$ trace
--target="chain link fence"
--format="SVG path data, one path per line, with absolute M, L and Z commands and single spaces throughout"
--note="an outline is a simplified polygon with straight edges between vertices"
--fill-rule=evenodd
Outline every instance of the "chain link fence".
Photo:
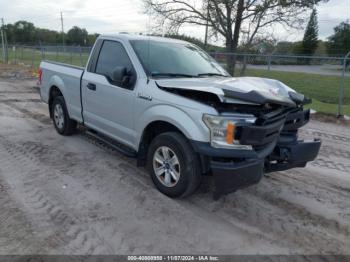
M 92 47 L 70 46 L 55 45 L 49 46 L 38 46 L 16 45 L 9 45 L 7 48 L 7 63 L 14 64 L 22 64 L 32 66 L 33 68 L 37 68 L 42 60 L 48 60 L 65 63 L 72 64 L 78 66 L 85 66 L 89 56 Z M 2 56 L 0 61 L 4 62 L 4 58 Z
M 222 66 L 229 69 L 228 63 L 235 63 L 234 72 L 234 76 L 240 76 L 261 77 L 275 79 L 279 80 L 300 92 L 313 99 L 311 108 L 318 111 L 335 114 L 339 116 L 350 115 L 350 73 L 349 66 L 350 62 L 349 55 L 345 57 L 306 56 L 274 55 L 276 54 L 267 55 L 263 54 L 221 53 L 210 53 Z
M 300 92 L 313 99 L 312 108 L 318 111 L 335 114 L 339 116 L 345 115 L 350 115 L 350 74 L 349 67 L 350 61 L 349 57 L 297 56 L 270 54 L 272 55 L 260 54 L 238 53 L 221 53 L 218 52 L 210 54 L 224 67 L 229 69 L 228 63 L 236 62 L 234 76 L 240 76 L 261 77 L 275 79 L 279 80 Z M 9 45 L 7 51 L 8 63 L 13 64 L 23 64 L 31 67 L 36 70 L 42 60 L 50 60 L 84 67 L 88 59 L 92 47 L 52 45 L 40 45 L 36 46 L 20 45 Z M 5 62 L 1 55 L 1 62 Z
M 247 73 L 247 69 L 259 69 L 271 71 L 272 70 L 276 71 L 299 72 L 311 73 L 327 75 L 341 75 L 343 68 L 350 73 L 348 69 L 350 61 L 349 58 L 341 57 L 311 56 L 274 55 L 239 53 L 210 53 L 220 64 L 226 68 L 228 61 L 236 61 L 236 65 L 237 71 L 235 71 L 235 75 L 243 76 Z

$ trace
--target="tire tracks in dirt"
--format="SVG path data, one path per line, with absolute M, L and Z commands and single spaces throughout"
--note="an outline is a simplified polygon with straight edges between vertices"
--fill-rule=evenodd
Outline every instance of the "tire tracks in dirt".
M 47 239 L 51 246 L 57 248 L 62 248 L 72 254 L 77 253 L 92 254 L 96 252 L 108 253 L 112 253 L 112 248 L 108 247 L 102 237 L 94 230 L 83 224 L 81 220 L 65 210 L 58 200 L 52 198 L 52 192 L 49 194 L 41 189 L 45 188 L 45 180 L 50 176 L 58 176 L 63 175 L 57 170 L 53 170 L 41 165 L 41 160 L 37 159 L 50 150 L 46 147 L 41 147 L 36 143 L 25 143 L 20 145 L 0 139 L 1 148 L 0 151 L 1 156 L 0 161 L 2 171 L 17 176 L 17 182 L 22 181 L 23 185 L 23 190 L 20 194 L 22 199 L 24 199 L 26 208 L 30 210 L 36 210 L 30 212 L 35 218 L 29 219 L 35 223 L 39 223 L 44 221 L 52 226 L 56 230 Z M 35 225 L 37 226 L 40 231 L 40 225 Z M 21 167 L 17 168 L 19 162 Z M 90 245 L 94 242 L 94 246 Z
M 302 198 L 306 198 L 317 201 L 317 190 L 314 195 L 309 195 L 313 190 L 311 187 L 310 192 L 305 192 L 308 187 L 307 180 L 298 182 L 292 181 L 286 181 L 282 174 L 272 174 L 273 179 L 265 178 L 259 185 L 237 192 L 233 195 L 229 195 L 217 202 L 213 202 L 205 196 L 199 195 L 194 198 L 193 204 L 204 208 L 209 212 L 215 212 L 215 214 L 233 223 L 241 223 L 246 224 L 263 232 L 267 235 L 272 235 L 276 242 L 286 244 L 294 250 L 301 250 L 306 253 L 312 252 L 325 254 L 340 253 L 347 252 L 347 249 L 350 244 L 350 224 L 344 224 L 344 218 L 342 223 L 335 219 L 329 218 L 314 212 L 307 207 L 288 198 L 291 194 L 301 195 Z M 316 252 L 313 243 L 317 243 L 317 250 Z M 324 196 L 326 189 L 319 194 Z M 347 201 L 345 196 L 342 196 L 343 201 Z M 333 198 L 336 194 L 326 196 Z M 338 207 L 338 212 L 342 211 L 341 207 Z M 290 194 L 286 195 L 287 190 Z M 325 235 L 325 228 L 327 232 Z
M 303 129 L 299 131 L 302 136 L 308 135 L 309 136 L 313 136 L 326 139 L 323 143 L 319 155 L 316 160 L 310 163 L 310 165 L 328 168 L 333 170 L 342 171 L 340 172 L 350 173 L 350 166 L 348 161 L 350 158 L 350 150 L 345 149 L 350 147 L 350 137 L 338 134 L 327 133 L 320 130 L 315 130 Z M 334 144 L 334 140 L 335 141 L 342 144 L 348 145 L 345 147 L 341 147 L 338 143 Z
M 25 116 L 26 118 L 30 118 L 40 122 L 42 124 L 46 125 L 50 125 L 51 123 L 51 119 L 46 115 L 31 111 L 18 105 L 16 102 L 26 102 L 26 101 L 22 100 L 14 101 L 8 99 L 8 100 L 0 101 L 7 105 L 18 112 L 19 112 Z M 34 102 L 32 100 L 28 100 L 27 102 Z
M 0 253 L 9 255 L 13 254 L 26 253 L 32 254 L 39 253 L 47 251 L 45 243 L 41 239 L 37 238 L 31 224 L 23 210 L 23 206 L 19 203 L 13 200 L 12 194 L 12 189 L 2 178 L 1 171 L 0 174 L 0 204 L 1 208 L 0 217 L 1 230 L 0 247 Z M 27 243 L 32 242 L 32 245 L 28 246 Z
M 305 135 L 310 135 L 315 137 L 328 139 L 334 141 L 350 143 L 350 137 L 345 136 L 336 134 L 334 134 L 323 132 L 320 130 L 301 129 L 299 132 L 300 134 Z

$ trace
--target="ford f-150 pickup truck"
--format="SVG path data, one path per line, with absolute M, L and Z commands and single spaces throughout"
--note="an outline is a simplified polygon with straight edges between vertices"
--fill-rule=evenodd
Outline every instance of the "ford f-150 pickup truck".
M 321 144 L 320 140 L 303 141 L 298 139 L 298 129 L 309 121 L 310 111 L 302 108 L 309 100 L 281 82 L 270 79 L 247 77 L 231 77 L 217 62 L 201 49 L 191 43 L 165 38 L 121 34 L 112 36 L 101 36 L 97 39 L 85 68 L 47 61 L 41 62 L 39 72 L 39 82 L 42 100 L 47 103 L 54 126 L 60 135 L 71 135 L 79 124 L 86 127 L 87 132 L 129 156 L 135 156 L 139 166 L 146 166 L 154 183 L 158 190 L 170 197 L 187 196 L 196 190 L 204 174 L 212 174 L 214 183 L 214 197 L 218 198 L 222 195 L 259 182 L 265 173 L 306 166 L 307 162 L 314 160 L 318 154 Z

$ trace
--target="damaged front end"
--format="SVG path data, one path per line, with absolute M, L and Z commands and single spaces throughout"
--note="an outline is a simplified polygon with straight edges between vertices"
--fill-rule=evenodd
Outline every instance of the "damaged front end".
M 287 170 L 292 168 L 301 167 L 305 167 L 307 163 L 314 160 L 317 156 L 321 145 L 321 141 L 317 139 L 310 141 L 298 140 L 298 129 L 303 126 L 309 121 L 310 115 L 310 111 L 299 107 L 291 111 L 287 109 L 278 112 L 274 114 L 262 114 L 258 117 L 255 125 L 238 127 L 235 135 L 240 144 L 252 146 L 253 150 L 224 156 L 225 157 L 214 157 L 210 156 L 210 165 L 214 178 L 215 187 L 214 198 L 218 199 L 221 195 L 226 194 L 259 182 L 264 173 Z
M 298 140 L 298 129 L 307 124 L 310 118 L 310 110 L 304 110 L 300 104 L 296 109 L 286 108 L 282 110 L 272 112 L 267 114 L 261 113 L 255 125 L 241 128 L 240 133 L 237 134 L 241 144 L 247 144 L 252 145 L 257 154 L 257 159 L 254 160 L 247 158 L 242 162 L 236 162 L 233 158 L 230 163 L 233 173 L 229 172 L 229 167 L 226 162 L 223 168 L 222 163 L 214 162 L 212 164 L 215 181 L 215 197 L 217 198 L 224 194 L 231 192 L 243 187 L 256 183 L 260 180 L 264 173 L 287 170 L 293 168 L 306 166 L 308 162 L 313 161 L 317 156 L 321 145 L 321 141 L 317 139 L 310 141 Z M 237 174 L 238 179 L 232 176 Z M 233 180 L 231 184 L 226 181 Z M 241 169 L 236 167 L 241 166 Z
M 308 162 L 312 161 L 317 157 L 321 144 L 321 140 L 305 141 L 298 139 L 298 129 L 309 123 L 310 115 L 310 110 L 304 110 L 304 105 L 310 102 L 302 95 L 291 91 L 285 96 L 271 94 L 264 92 L 252 91 L 244 93 L 222 88 L 222 95 L 218 92 L 214 93 L 207 90 L 162 87 L 158 86 L 164 90 L 214 107 L 219 115 L 213 123 L 220 123 L 220 116 L 232 115 L 230 119 L 223 124 L 228 126 L 231 121 L 234 126 L 233 135 L 233 147 L 225 146 L 228 132 L 217 127 L 211 128 L 210 124 L 206 123 L 212 133 L 211 143 L 191 141 L 195 150 L 202 158 L 202 169 L 213 174 L 215 187 L 214 198 L 217 199 L 223 195 L 259 182 L 265 173 L 286 170 L 297 167 L 305 167 Z M 225 135 L 221 144 L 219 140 L 213 143 L 213 135 L 221 132 Z M 204 115 L 203 121 L 207 121 Z

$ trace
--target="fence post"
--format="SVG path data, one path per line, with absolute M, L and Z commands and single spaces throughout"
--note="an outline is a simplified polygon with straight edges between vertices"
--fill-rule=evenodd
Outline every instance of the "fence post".
M 227 58 L 226 59 L 227 71 L 228 69 L 229 74 L 233 76 L 234 78 L 237 74 L 238 77 L 237 70 L 237 54 L 235 53 L 226 53 Z
M 244 53 L 243 56 L 243 62 L 240 74 L 240 76 L 244 76 L 246 72 L 247 62 L 247 57 L 248 55 Z
M 342 117 L 344 115 L 343 110 L 344 95 L 345 83 L 346 74 L 347 60 L 348 60 L 350 56 L 350 52 L 344 57 L 343 64 L 342 77 L 340 86 L 339 91 L 339 95 L 338 112 L 338 117 Z
M 5 51 L 5 63 L 8 64 L 9 62 L 9 53 L 7 41 L 5 41 L 5 47 L 4 45 Z
M 74 63 L 73 62 L 73 56 L 72 51 L 73 53 L 72 47 L 70 47 L 70 64 Z
M 0 32 L 1 32 L 2 45 L 2 49 L 3 63 L 5 63 L 6 59 L 5 48 L 5 44 L 3 31 L 2 28 Z
M 17 49 L 16 45 L 13 46 L 14 56 L 14 64 L 17 64 Z
M 217 49 L 214 53 L 214 58 L 217 62 L 218 60 L 218 53 Z
M 44 60 L 45 58 L 44 50 L 42 45 L 40 45 L 41 55 L 41 59 Z
M 80 61 L 82 68 L 84 65 L 83 66 L 82 52 L 82 48 L 79 44 L 79 49 Z
M 271 71 L 271 60 L 272 58 L 270 54 L 268 57 L 268 71 Z
M 35 52 L 34 54 L 35 50 L 35 48 L 33 45 L 32 50 L 32 58 L 31 65 L 33 69 L 34 67 L 34 58 Z
M 59 49 L 58 45 L 56 45 L 56 62 L 58 62 L 58 49 Z

